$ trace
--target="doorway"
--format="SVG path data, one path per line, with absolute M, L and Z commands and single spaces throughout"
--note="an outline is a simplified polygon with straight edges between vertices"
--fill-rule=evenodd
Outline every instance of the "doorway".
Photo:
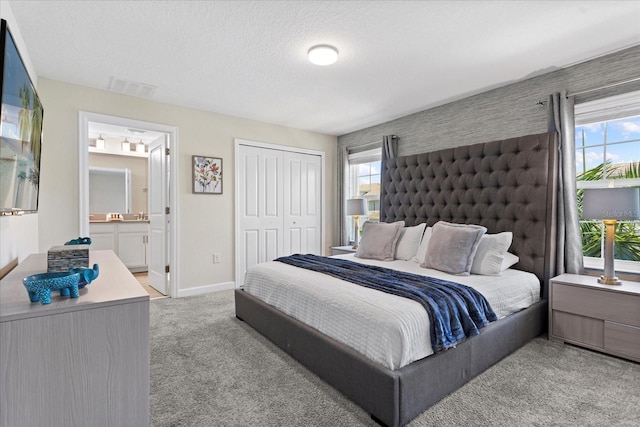
M 89 151 L 96 151 L 97 139 L 101 139 L 101 146 L 105 146 L 105 139 L 113 148 L 115 135 L 125 139 L 114 146 L 118 149 L 119 144 L 134 156 L 148 158 L 147 183 L 145 202 L 146 212 L 138 208 L 127 215 L 137 216 L 146 213 L 145 220 L 154 218 L 153 237 L 153 245 L 148 235 L 145 241 L 145 247 L 148 252 L 149 267 L 149 272 L 156 282 L 152 286 L 164 294 L 173 297 L 177 295 L 177 277 L 178 267 L 176 250 L 177 244 L 177 199 L 176 166 L 178 140 L 176 127 L 119 117 L 86 112 L 79 112 L 79 230 L 81 236 L 90 236 L 89 183 Z M 153 206 L 162 213 L 151 212 Z M 151 147 L 155 147 L 152 156 L 149 155 Z M 161 161 L 158 161 L 158 152 L 162 153 Z M 132 133 L 140 138 L 131 137 Z M 101 130 L 108 135 L 100 134 Z M 162 147 L 158 151 L 158 143 Z M 113 134 L 107 133 L 113 129 Z M 162 208 L 157 208 L 161 202 Z

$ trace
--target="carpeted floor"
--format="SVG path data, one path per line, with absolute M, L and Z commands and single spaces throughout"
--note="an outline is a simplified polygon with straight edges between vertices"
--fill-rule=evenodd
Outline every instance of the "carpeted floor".
M 173 426 L 377 426 L 366 413 L 234 316 L 233 291 L 224 291 L 204 296 L 151 300 L 151 423 L 152 427 Z M 537 338 L 422 414 L 410 423 L 410 427 L 437 426 L 640 426 L 640 364 Z

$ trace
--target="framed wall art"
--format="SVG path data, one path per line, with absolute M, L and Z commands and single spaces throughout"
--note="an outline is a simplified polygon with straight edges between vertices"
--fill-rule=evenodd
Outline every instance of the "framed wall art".
M 222 158 L 211 157 L 192 155 L 193 181 L 193 188 L 192 192 L 196 194 L 223 194 L 223 173 Z

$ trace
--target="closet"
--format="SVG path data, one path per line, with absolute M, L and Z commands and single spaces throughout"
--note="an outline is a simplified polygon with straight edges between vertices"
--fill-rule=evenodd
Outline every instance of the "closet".
M 322 195 L 324 159 L 323 153 L 236 139 L 236 287 L 242 287 L 246 270 L 253 265 L 287 255 L 297 253 L 323 254 L 323 199 Z

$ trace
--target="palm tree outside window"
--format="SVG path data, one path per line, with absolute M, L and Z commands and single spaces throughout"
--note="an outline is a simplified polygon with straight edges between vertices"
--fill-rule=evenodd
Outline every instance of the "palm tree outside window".
M 584 188 L 631 187 L 640 187 L 640 92 L 636 92 L 575 105 L 576 174 L 578 209 L 582 211 L 582 197 Z M 616 261 L 616 269 L 622 271 L 640 272 L 640 221 L 619 221 L 616 226 L 614 257 Z M 603 268 L 602 252 L 603 236 L 604 230 L 601 221 L 581 220 L 580 224 L 585 268 Z

